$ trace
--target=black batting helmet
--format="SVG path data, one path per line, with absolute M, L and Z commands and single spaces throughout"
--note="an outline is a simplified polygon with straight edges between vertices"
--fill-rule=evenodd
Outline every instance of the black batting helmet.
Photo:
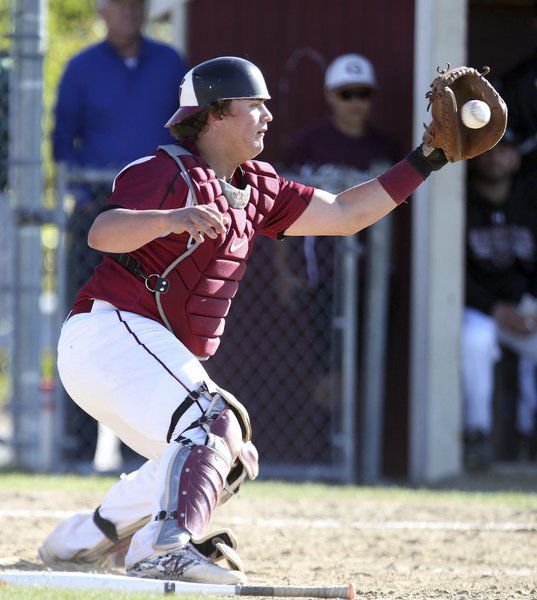
M 252 63 L 242 58 L 228 56 L 211 59 L 196 66 L 187 73 L 180 84 L 179 97 L 179 108 L 165 125 L 169 127 L 178 123 L 207 107 L 212 103 L 218 100 L 257 98 L 266 100 L 270 98 L 264 78 L 259 68 Z

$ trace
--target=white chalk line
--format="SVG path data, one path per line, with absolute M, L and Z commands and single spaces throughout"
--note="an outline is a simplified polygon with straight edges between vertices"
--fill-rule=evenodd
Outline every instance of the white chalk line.
M 227 520 L 236 524 L 250 523 L 256 525 L 270 527 L 297 527 L 327 529 L 334 529 L 349 528 L 360 530 L 428 530 L 451 531 L 506 531 L 537 532 L 537 523 L 533 524 L 510 522 L 487 522 L 483 523 L 469 522 L 446 522 L 424 521 L 355 521 L 347 524 L 338 520 L 324 519 L 253 519 L 248 521 L 239 517 L 235 519 L 233 517 Z
M 242 517 L 227 517 L 226 522 L 231 525 L 243 525 L 274 528 L 279 527 L 288 528 L 292 527 L 322 529 L 337 529 L 350 528 L 358 530 L 420 530 L 443 531 L 470 531 L 513 532 L 537 532 L 537 523 L 511 522 L 475 522 L 441 521 L 356 521 L 345 523 L 337 519 L 282 519 L 260 518 L 246 519 Z M 76 512 L 63 510 L 21 509 L 0 509 L 0 518 L 19 518 L 23 519 L 38 518 L 63 519 L 72 516 Z M 83 510 L 77 512 L 91 515 L 93 511 Z
M 426 566 L 420 565 L 419 567 L 402 565 L 396 565 L 387 568 L 386 570 L 402 574 L 413 574 L 417 573 L 438 574 L 448 574 L 456 576 L 485 577 L 500 577 L 504 576 L 513 577 L 531 577 L 536 575 L 537 571 L 529 568 L 513 568 L 483 569 L 479 570 L 471 567 L 465 568 L 455 568 L 431 566 Z

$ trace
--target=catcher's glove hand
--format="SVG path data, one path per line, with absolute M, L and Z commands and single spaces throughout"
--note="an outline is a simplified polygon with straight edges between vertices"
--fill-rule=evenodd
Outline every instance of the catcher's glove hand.
M 432 90 L 425 94 L 429 101 L 428 111 L 431 107 L 432 121 L 423 134 L 423 141 L 426 146 L 442 149 L 450 162 L 468 159 L 485 152 L 497 144 L 503 135 L 507 124 L 507 109 L 506 104 L 490 83 L 484 77 L 491 70 L 487 67 L 483 67 L 482 72 L 470 67 L 462 66 L 454 68 L 448 63 L 446 70 L 437 69 L 439 76 L 434 79 L 431 85 Z M 463 124 L 460 115 L 460 110 L 465 103 L 474 99 L 484 101 L 492 111 L 490 121 L 480 129 L 470 129 Z

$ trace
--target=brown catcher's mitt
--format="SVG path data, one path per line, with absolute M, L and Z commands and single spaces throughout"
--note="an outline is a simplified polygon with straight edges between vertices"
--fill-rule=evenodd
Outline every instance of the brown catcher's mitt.
M 437 69 L 439 76 L 435 78 L 431 85 L 432 90 L 425 95 L 429 100 L 428 110 L 431 107 L 432 121 L 426 129 L 423 138 L 424 144 L 437 148 L 442 148 L 448 160 L 452 162 L 471 158 L 485 152 L 497 144 L 503 135 L 507 124 L 507 108 L 504 101 L 484 76 L 491 70 L 487 67 L 483 67 L 482 72 L 466 66 L 452 68 L 449 63 L 446 70 Z M 486 103 L 492 111 L 490 121 L 480 129 L 470 129 L 463 124 L 460 115 L 460 108 L 470 100 L 480 100 Z

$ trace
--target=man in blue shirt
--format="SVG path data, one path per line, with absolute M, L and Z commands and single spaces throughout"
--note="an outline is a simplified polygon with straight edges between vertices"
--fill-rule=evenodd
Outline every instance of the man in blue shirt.
M 186 72 L 184 61 L 172 47 L 144 36 L 142 32 L 146 8 L 144 0 L 97 0 L 96 7 L 106 26 L 106 36 L 104 40 L 81 51 L 69 61 L 59 84 L 53 135 L 53 152 L 55 161 L 70 166 L 106 169 L 116 172 L 133 160 L 151 153 L 161 144 L 173 143 L 173 139 L 164 125 L 178 105 L 177 84 Z M 73 184 L 72 189 L 76 203 L 67 228 L 67 305 L 71 304 L 77 291 L 101 260 L 102 255 L 87 246 L 87 232 L 111 191 L 111 180 L 93 184 Z M 76 461 L 92 459 L 95 447 L 96 424 L 69 401 L 67 420 L 69 424 L 65 458 Z M 107 450 L 96 455 L 108 457 L 107 463 L 93 462 L 97 470 L 112 470 L 120 467 L 119 451 L 112 452 L 109 445 Z M 106 437 L 99 434 L 99 448 Z
M 171 143 L 172 139 L 163 125 L 177 107 L 177 81 L 182 78 L 186 70 L 183 60 L 173 48 L 142 35 L 146 3 L 142 0 L 98 0 L 98 10 L 106 25 L 107 33 L 106 39 L 85 49 L 70 60 L 60 82 L 55 113 L 55 127 L 53 136 L 54 160 L 87 166 L 117 168 L 151 152 L 160 144 Z

